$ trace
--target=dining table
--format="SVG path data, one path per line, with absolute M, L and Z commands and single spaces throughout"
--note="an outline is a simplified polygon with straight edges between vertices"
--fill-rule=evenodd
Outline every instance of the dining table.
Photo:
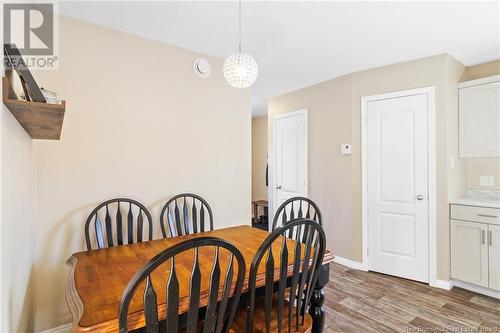
M 119 332 L 118 313 L 120 300 L 127 285 L 136 272 L 148 261 L 163 250 L 183 241 L 203 237 L 217 237 L 232 243 L 243 255 L 246 265 L 246 274 L 242 292 L 244 294 L 248 289 L 249 270 L 252 260 L 260 245 L 271 233 L 246 225 L 242 225 L 205 232 L 124 245 L 75 253 L 67 261 L 69 271 L 66 289 L 66 299 L 73 318 L 72 332 Z M 330 251 L 326 251 L 323 261 L 318 273 L 318 277 L 311 300 L 309 311 L 313 321 L 312 333 L 318 333 L 323 332 L 325 317 L 323 288 L 329 281 L 329 264 L 333 262 L 334 256 Z M 142 307 L 129 311 L 128 327 L 137 328 L 145 326 Z M 263 289 L 265 284 L 265 270 L 258 270 L 256 288 Z M 160 319 L 166 312 L 165 297 L 158 299 L 158 311 Z M 179 299 L 179 311 L 187 311 L 187 305 L 189 297 Z M 208 268 L 212 263 L 211 259 L 202 256 L 199 264 Z M 179 280 L 182 289 L 189 288 L 189 278 Z M 208 297 L 208 286 L 202 286 L 201 297 Z M 292 275 L 293 259 L 288 262 L 288 275 Z M 278 266 L 274 277 L 275 283 L 281 279 Z M 176 261 L 177 267 L 183 259 L 179 257 Z M 185 263 L 185 267 L 189 267 L 190 263 Z M 157 275 L 160 280 L 163 275 Z

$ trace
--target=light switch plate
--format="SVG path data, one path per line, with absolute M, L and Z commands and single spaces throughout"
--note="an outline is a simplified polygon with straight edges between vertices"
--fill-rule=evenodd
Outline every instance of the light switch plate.
M 341 155 L 350 155 L 352 153 L 351 144 L 345 143 L 343 144 L 341 144 L 340 151 L 341 151 Z
M 492 175 L 481 175 L 480 178 L 480 186 L 494 186 L 495 184 L 495 177 Z

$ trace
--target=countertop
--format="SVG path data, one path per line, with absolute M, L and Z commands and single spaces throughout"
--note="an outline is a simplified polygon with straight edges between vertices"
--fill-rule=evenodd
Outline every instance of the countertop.
M 462 205 L 473 206 L 485 207 L 490 208 L 496 208 L 500 209 L 500 200 L 488 199 L 477 199 L 465 198 L 461 198 L 459 199 L 452 200 L 451 199 L 450 204 Z

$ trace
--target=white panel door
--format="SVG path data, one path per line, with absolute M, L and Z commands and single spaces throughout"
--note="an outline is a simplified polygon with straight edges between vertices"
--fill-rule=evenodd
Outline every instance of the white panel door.
M 299 196 L 307 196 L 307 131 L 306 127 L 307 123 L 307 114 L 304 110 L 288 114 L 276 116 L 274 124 L 276 161 L 275 186 L 275 201 L 274 210 L 276 210 L 283 202 L 292 197 Z
M 369 243 L 368 261 L 370 270 L 424 282 L 428 282 L 428 169 L 428 98 L 427 93 L 407 96 L 369 101 L 366 108 L 367 124 L 367 211 Z
M 500 290 L 500 226 L 492 225 L 488 225 L 489 231 L 489 287 L 496 290 Z
M 486 240 L 487 224 L 452 220 L 451 223 L 451 272 L 452 278 L 486 287 L 488 287 L 488 248 Z

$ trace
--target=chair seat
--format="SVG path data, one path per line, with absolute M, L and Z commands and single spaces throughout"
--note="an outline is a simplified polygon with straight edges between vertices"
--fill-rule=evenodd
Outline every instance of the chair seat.
M 255 306 L 253 332 L 256 333 L 266 333 L 265 314 L 265 303 L 263 298 L 261 298 L 256 300 Z M 238 311 L 232 324 L 230 332 L 239 333 L 246 333 L 247 308 L 243 308 Z M 299 315 L 299 330 L 297 331 L 295 326 L 296 320 L 295 312 L 295 307 L 293 308 L 292 327 L 292 332 L 305 333 L 311 332 L 312 326 L 312 319 L 309 314 L 305 314 L 304 318 L 304 322 L 301 326 L 301 318 Z M 278 332 L 277 307 L 277 296 L 273 296 L 273 305 L 271 315 L 270 332 Z M 282 326 L 281 332 L 288 333 L 288 314 L 289 304 L 287 300 L 285 300 L 284 304 Z

